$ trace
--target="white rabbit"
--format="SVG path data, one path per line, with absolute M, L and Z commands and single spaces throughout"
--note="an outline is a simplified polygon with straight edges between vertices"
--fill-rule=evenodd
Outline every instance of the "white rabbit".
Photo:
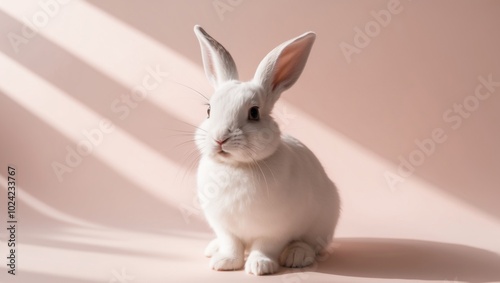
M 198 195 L 208 222 L 216 234 L 216 239 L 209 244 L 205 252 L 210 258 L 210 268 L 217 270 L 236 270 L 245 267 L 245 272 L 257 275 L 277 273 L 280 265 L 287 267 L 304 267 L 313 263 L 316 256 L 331 242 L 340 211 L 340 201 L 336 187 L 328 177 L 319 161 L 307 147 L 293 137 L 281 134 L 278 126 L 271 115 L 273 107 L 283 91 L 291 87 L 298 79 L 304 67 L 315 39 L 315 33 L 309 32 L 285 42 L 274 49 L 260 63 L 253 79 L 247 82 L 239 81 L 235 63 L 225 48 L 210 36 L 199 26 L 195 26 L 194 31 L 200 43 L 205 72 L 215 91 L 209 102 L 208 117 L 196 131 L 195 139 L 202 156 L 198 168 Z

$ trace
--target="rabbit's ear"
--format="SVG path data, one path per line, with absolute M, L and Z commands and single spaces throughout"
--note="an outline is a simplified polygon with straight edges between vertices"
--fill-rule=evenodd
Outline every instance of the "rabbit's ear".
M 216 88 L 221 84 L 229 80 L 238 80 L 238 73 L 234 61 L 228 51 L 218 42 L 214 39 L 203 29 L 200 26 L 196 25 L 194 31 L 199 41 L 201 49 L 204 68 L 206 75 L 213 87 Z
M 268 94 L 273 97 L 270 97 L 272 104 L 278 99 L 281 92 L 289 88 L 297 81 L 301 74 L 307 61 L 308 57 L 316 36 L 314 32 L 309 32 L 283 43 L 271 51 L 260 63 L 255 74 L 254 79 L 255 81 L 263 86 Z

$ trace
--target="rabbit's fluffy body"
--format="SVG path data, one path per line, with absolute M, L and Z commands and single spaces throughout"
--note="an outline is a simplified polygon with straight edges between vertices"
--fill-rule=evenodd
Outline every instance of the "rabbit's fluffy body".
M 195 140 L 202 156 L 198 170 L 198 195 L 206 217 L 217 237 L 206 249 L 206 255 L 211 257 L 210 266 L 217 270 L 231 270 L 245 267 L 246 272 L 258 275 L 274 273 L 278 270 L 278 264 L 289 267 L 302 267 L 311 264 L 317 254 L 331 241 L 340 211 L 340 199 L 336 188 L 313 153 L 299 141 L 291 136 L 283 135 L 271 115 L 272 108 L 282 91 L 290 87 L 299 77 L 314 41 L 314 34 L 308 33 L 284 43 L 268 54 L 261 63 L 253 80 L 246 82 L 239 82 L 234 61 L 224 48 L 199 27 L 194 28 L 200 42 L 205 70 L 215 90 L 210 99 L 209 118 L 202 123 L 196 132 Z M 245 263 L 245 251 L 248 255 Z
M 198 176 L 198 185 L 200 197 L 206 217 L 209 223 L 216 231 L 220 229 L 232 234 L 242 241 L 245 246 L 250 247 L 254 239 L 262 238 L 272 239 L 284 245 L 294 240 L 303 240 L 316 249 L 331 239 L 338 212 L 338 197 L 333 183 L 327 178 L 318 161 L 304 145 L 294 138 L 284 135 L 275 152 L 269 157 L 254 164 L 230 164 L 222 163 L 209 157 L 203 157 L 200 162 Z M 311 172 L 310 168 L 321 169 L 317 172 Z M 309 172 L 306 177 L 303 172 Z

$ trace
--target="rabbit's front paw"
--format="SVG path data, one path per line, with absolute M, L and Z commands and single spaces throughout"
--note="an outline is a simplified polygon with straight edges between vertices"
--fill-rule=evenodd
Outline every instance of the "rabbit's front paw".
M 277 272 L 279 268 L 277 262 L 269 258 L 264 255 L 257 253 L 251 253 L 247 259 L 245 266 L 245 270 L 248 274 L 261 275 L 272 274 Z
M 314 262 L 315 258 L 315 252 L 307 243 L 303 242 L 293 242 L 285 248 L 280 257 L 280 264 L 285 267 L 299 268 L 309 266 Z
M 243 257 L 239 257 L 235 255 L 231 255 L 220 253 L 216 253 L 214 254 L 213 254 L 210 260 L 210 268 L 216 270 L 220 271 L 235 270 L 241 269 L 243 267 L 244 261 Z
M 218 239 L 214 239 L 209 243 L 205 249 L 204 253 L 206 257 L 212 257 L 219 249 L 219 244 Z

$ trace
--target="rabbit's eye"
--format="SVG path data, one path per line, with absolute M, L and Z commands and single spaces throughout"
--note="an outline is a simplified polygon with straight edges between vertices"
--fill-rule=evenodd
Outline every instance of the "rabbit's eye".
M 255 106 L 254 106 L 249 109 L 248 118 L 249 120 L 256 121 L 260 120 L 260 118 L 259 107 Z
M 210 106 L 209 104 L 207 111 L 207 119 L 210 118 Z

